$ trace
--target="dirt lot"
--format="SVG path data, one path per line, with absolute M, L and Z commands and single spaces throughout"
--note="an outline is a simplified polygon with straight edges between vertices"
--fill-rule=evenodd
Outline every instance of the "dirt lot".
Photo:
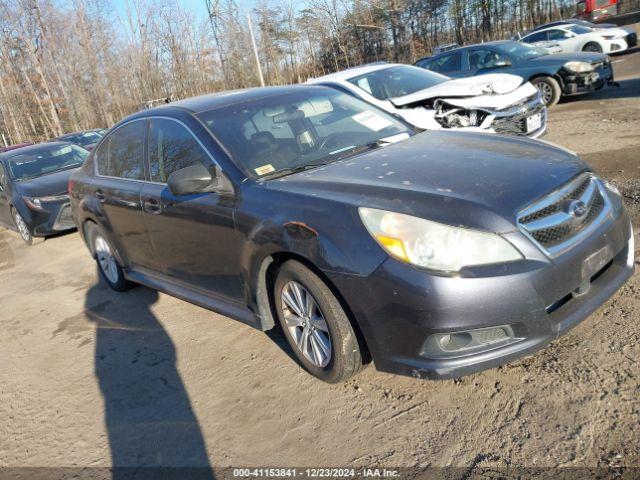
M 264 334 L 223 317 L 141 287 L 124 294 L 113 293 L 97 281 L 95 267 L 77 234 L 60 236 L 28 249 L 15 233 L 1 231 L 0 242 L 0 466 L 210 465 L 215 466 L 450 466 L 640 466 L 640 321 L 640 274 L 636 274 L 621 291 L 581 325 L 537 355 L 497 369 L 451 381 L 429 382 L 379 373 L 371 366 L 347 384 L 331 386 L 312 379 L 288 355 L 283 338 L 279 333 Z M 640 49 L 614 59 L 620 87 L 565 101 L 551 110 L 547 139 L 577 151 L 601 173 L 622 187 L 640 230 Z

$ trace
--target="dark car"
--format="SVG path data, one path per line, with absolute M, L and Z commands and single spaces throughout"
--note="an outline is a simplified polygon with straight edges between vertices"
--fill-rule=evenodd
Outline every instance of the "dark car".
M 371 357 L 379 370 L 429 378 L 449 378 L 488 368 L 536 351 L 582 320 L 611 296 L 631 275 L 634 268 L 631 223 L 616 189 L 597 177 L 575 154 L 539 141 L 491 135 L 434 131 L 417 134 L 385 112 L 337 90 L 315 86 L 263 88 L 194 98 L 133 114 L 111 129 L 72 180 L 71 198 L 73 217 L 105 281 L 118 292 L 135 281 L 268 331 L 278 321 L 298 359 L 309 372 L 325 381 L 336 382 L 350 377 Z
M 605 54 L 581 52 L 549 54 L 545 49 L 513 41 L 498 41 L 468 46 L 429 58 L 418 60 L 415 65 L 456 78 L 493 73 L 509 73 L 519 76 L 535 85 L 541 92 L 546 105 L 551 106 L 557 103 L 562 96 L 590 92 L 601 88 L 606 84 L 613 84 L 613 70 L 609 58 Z
M 68 182 L 72 173 L 81 166 L 88 155 L 87 151 L 72 144 L 61 142 L 55 142 L 24 147 L 0 155 L 0 225 L 16 230 L 28 245 L 34 244 L 34 237 L 44 237 L 75 228 L 70 212 L 68 193 Z
M 90 130 L 66 134 L 56 138 L 54 141 L 63 141 L 72 143 L 85 149 L 91 151 L 104 135 L 104 129 L 93 129 L 95 130 Z

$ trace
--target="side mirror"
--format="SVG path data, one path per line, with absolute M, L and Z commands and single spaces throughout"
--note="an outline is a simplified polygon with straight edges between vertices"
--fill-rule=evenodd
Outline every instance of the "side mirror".
M 494 65 L 494 68 L 500 68 L 509 67 L 513 64 L 512 63 L 510 60 L 506 59 L 499 59 L 501 60 L 497 60 Z
M 169 177 L 167 183 L 172 194 L 177 196 L 200 193 L 215 185 L 215 179 L 211 174 L 207 168 L 200 164 L 196 164 L 173 172 Z

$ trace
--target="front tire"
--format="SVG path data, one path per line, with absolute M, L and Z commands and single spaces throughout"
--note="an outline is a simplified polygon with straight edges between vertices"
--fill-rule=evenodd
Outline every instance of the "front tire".
M 585 52 L 602 53 L 602 48 L 598 43 L 594 42 L 590 42 L 586 44 L 585 44 L 581 51 Z
M 101 278 L 106 282 L 111 289 L 118 292 L 123 292 L 131 288 L 134 284 L 126 279 L 122 268 L 114 254 L 114 249 L 108 241 L 106 236 L 101 228 L 97 226 L 92 226 L 87 229 L 93 254 L 97 263 Z
M 14 208 L 12 208 L 11 211 L 14 223 L 16 228 L 22 239 L 27 245 L 32 246 L 38 243 L 41 243 L 45 239 L 38 237 L 34 237 L 29 227 L 19 212 Z
M 562 92 L 559 83 L 552 77 L 545 76 L 543 77 L 538 77 L 531 80 L 531 82 L 541 93 L 543 102 L 548 108 L 558 103 Z
M 279 322 L 292 349 L 298 360 L 307 371 L 319 379 L 329 383 L 343 382 L 358 372 L 362 367 L 362 355 L 356 335 L 346 313 L 337 298 L 321 278 L 299 262 L 290 259 L 281 266 L 275 281 L 273 296 Z

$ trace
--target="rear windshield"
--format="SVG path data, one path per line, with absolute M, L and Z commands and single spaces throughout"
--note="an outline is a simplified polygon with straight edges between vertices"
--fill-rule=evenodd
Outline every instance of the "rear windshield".
M 64 136 L 63 140 L 81 146 L 85 146 L 99 142 L 102 137 L 103 136 L 96 132 L 85 132 L 80 134 Z
M 411 94 L 421 90 L 429 88 L 449 80 L 449 78 L 440 74 L 420 68 L 408 66 L 395 66 L 374 71 L 349 79 L 348 81 L 376 98 L 380 100 L 386 100 L 390 98 L 399 97 Z
M 17 153 L 9 158 L 7 162 L 9 168 L 10 176 L 16 181 L 22 181 L 31 179 L 66 169 L 80 167 L 89 153 L 85 150 L 74 145 L 56 145 L 58 146 L 43 147 L 35 151 L 32 150 L 25 153 Z
M 410 128 L 385 112 L 349 95 L 327 88 L 312 88 L 234 104 L 199 114 L 200 118 L 229 152 L 237 164 L 252 178 L 274 175 L 278 172 L 337 161 L 364 149 L 373 148 L 372 144 L 381 141 L 392 143 L 408 137 L 414 133 Z

